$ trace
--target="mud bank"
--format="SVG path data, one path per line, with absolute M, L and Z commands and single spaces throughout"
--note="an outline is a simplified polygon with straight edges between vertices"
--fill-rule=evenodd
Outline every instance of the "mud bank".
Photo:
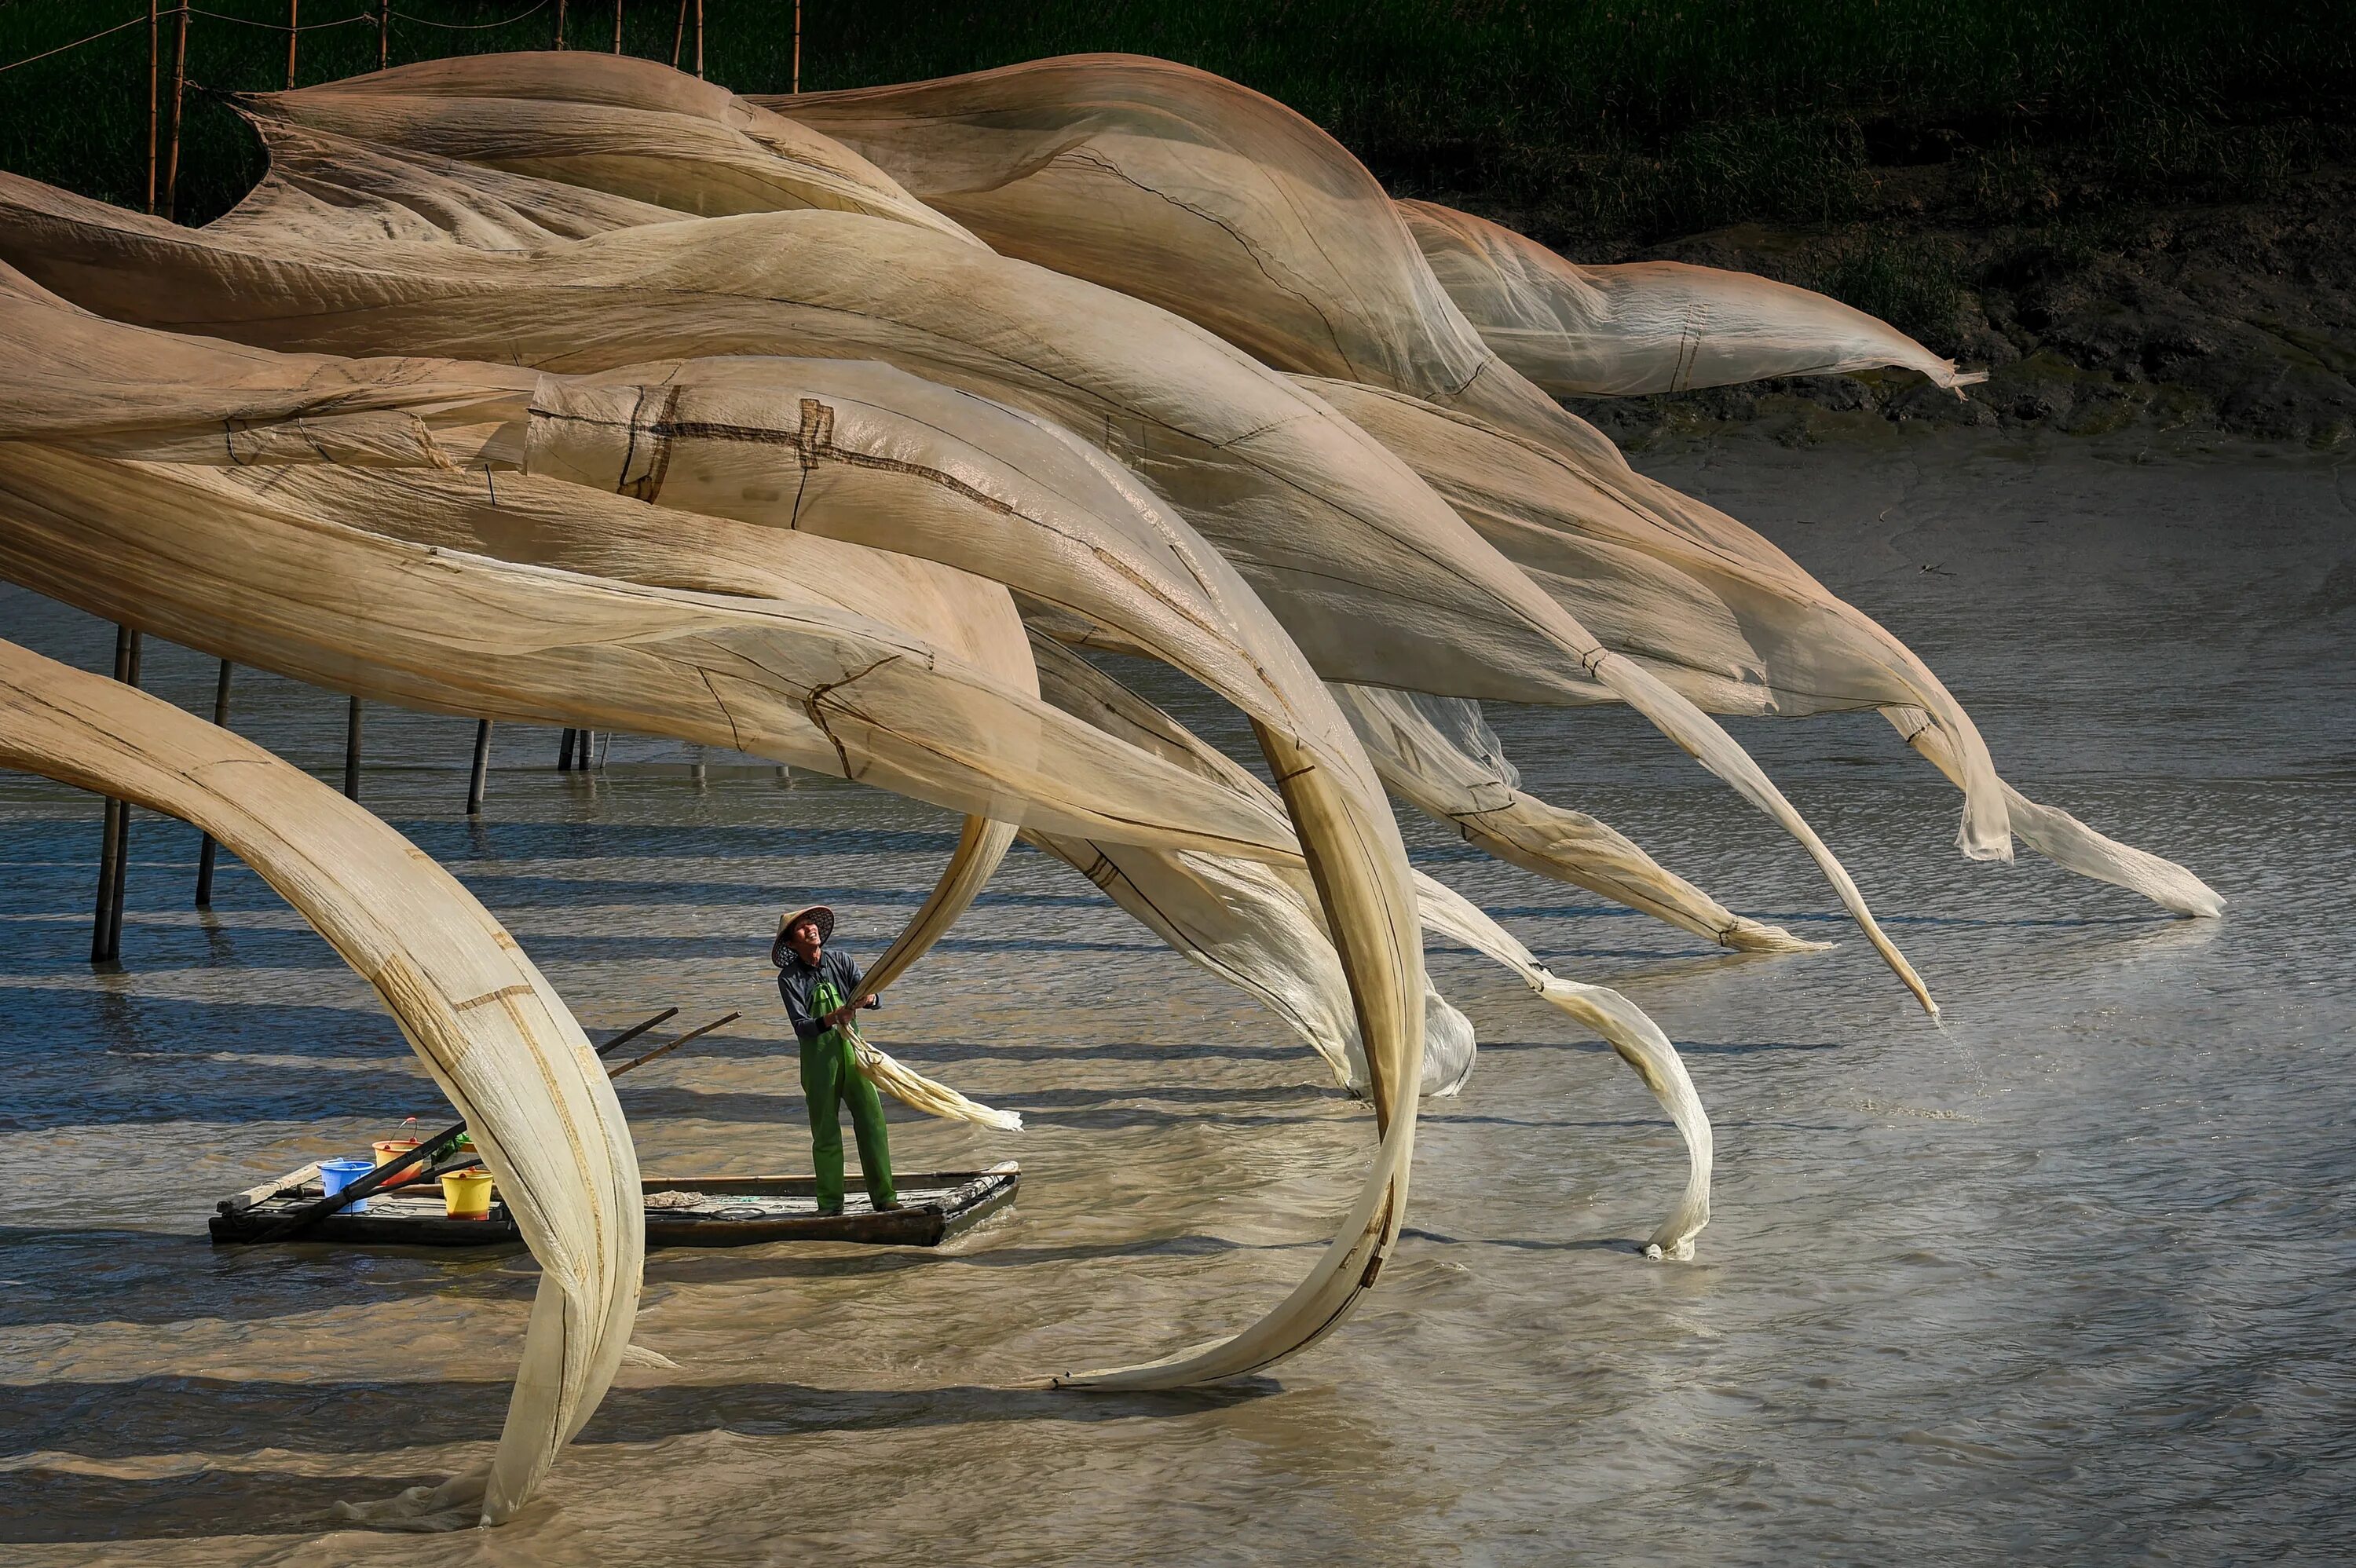
M 1906 373 L 1800 378 L 1641 398 L 1577 400 L 1576 411 L 1633 448 L 1681 432 L 1744 428 L 1794 444 L 1885 423 L 2104 434 L 2126 432 L 2226 435 L 2336 450 L 2356 435 L 2356 170 L 2341 167 L 2300 179 L 2261 200 L 2188 206 L 2073 206 L 2057 190 L 2030 193 L 2031 210 L 2051 198 L 2051 213 L 1991 224 L 1933 170 L 1890 170 L 1869 219 L 1815 229 L 1745 224 L 1656 242 L 1554 229 L 1538 215 L 1461 192 L 1442 198 L 1541 236 L 1574 260 L 1595 262 L 1665 259 L 1751 272 L 1819 290 L 1891 321 L 1938 352 L 1991 374 L 1960 400 Z

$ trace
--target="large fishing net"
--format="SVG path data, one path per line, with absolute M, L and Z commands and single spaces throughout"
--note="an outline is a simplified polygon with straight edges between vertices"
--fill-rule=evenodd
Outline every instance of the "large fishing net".
M 679 737 L 860 780 L 959 812 L 966 825 L 929 897 L 862 983 L 879 989 L 922 959 L 1021 837 L 1069 863 L 1186 957 L 1265 1002 L 1375 1114 L 1377 1150 L 1333 1242 L 1291 1296 L 1236 1335 L 1151 1362 L 1060 1379 L 1093 1387 L 1171 1387 L 1266 1368 L 1329 1332 L 1376 1278 L 1402 1224 L 1419 1096 L 1461 1090 L 1476 1060 L 1473 1027 L 1426 978 L 1422 932 L 1473 948 L 1613 1046 L 1681 1130 L 1688 1182 L 1649 1247 L 1686 1257 L 1708 1215 L 1709 1122 L 1666 1034 L 1615 991 L 1559 977 L 1473 903 L 1409 867 L 1386 788 L 1494 855 L 1737 948 L 1794 953 L 1815 945 L 1736 912 L 1601 821 L 1526 791 L 1479 704 L 1628 705 L 1800 842 L 1877 952 L 1927 1008 L 1932 997 L 1826 842 L 1713 717 L 1879 709 L 1965 796 L 1957 842 L 1974 859 L 2008 859 L 2015 835 L 2064 865 L 2195 915 L 2222 902 L 2191 873 L 2028 799 L 2000 777 L 1969 714 L 1904 645 L 1741 523 L 1641 476 L 1550 392 L 1625 393 L 1870 366 L 1904 366 L 1953 388 L 1973 380 L 1882 324 L 1807 292 L 1708 268 L 1581 268 L 1478 219 L 1391 198 L 1341 145 L 1280 103 L 1167 61 L 1088 56 L 853 92 L 755 101 L 636 59 L 563 53 L 451 59 L 238 102 L 271 152 L 270 175 L 233 212 L 195 231 L 0 175 L 0 575 L 209 652 L 376 699 L 441 711 Z M 1197 682 L 1248 720 L 1267 780 L 1205 743 L 1082 649 L 1151 659 Z M 1020 1124 L 860 1040 L 861 1069 L 912 1105 L 1005 1130 Z M 578 1421 L 569 1413 L 529 1464 L 502 1456 L 495 1510 L 511 1508 Z

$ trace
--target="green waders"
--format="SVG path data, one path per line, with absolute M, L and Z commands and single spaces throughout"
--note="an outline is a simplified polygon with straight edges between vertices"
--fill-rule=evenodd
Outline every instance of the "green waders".
M 847 1101 L 853 1125 L 864 1185 L 872 1201 L 879 1207 L 897 1202 L 891 1170 L 886 1125 L 880 1098 L 873 1085 L 857 1070 L 853 1046 L 846 1029 L 833 1028 L 800 1044 L 800 1079 L 810 1115 L 818 1205 L 821 1211 L 841 1211 L 844 1202 L 845 1157 L 838 1108 Z M 811 1010 L 820 1017 L 843 1006 L 845 1001 L 830 982 L 821 982 L 816 989 Z

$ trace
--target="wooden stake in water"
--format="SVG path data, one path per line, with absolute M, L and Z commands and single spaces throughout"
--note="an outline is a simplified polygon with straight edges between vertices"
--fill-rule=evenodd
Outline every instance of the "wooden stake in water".
M 380 70 L 386 69 L 389 59 L 390 0 L 380 0 L 379 22 L 380 26 L 380 53 L 379 67 Z
M 209 833 L 202 837 L 194 903 L 198 908 L 210 908 L 218 847 L 214 838 Z M 216 726 L 224 728 L 228 726 L 233 666 L 230 660 L 222 659 L 220 664 L 213 718 Z
M 127 803 L 109 798 L 106 808 L 91 955 L 93 965 L 118 960 L 125 884 L 129 808 Z M 125 625 L 118 625 L 115 649 L 114 677 L 136 688 L 140 679 L 141 633 Z
M 698 47 L 695 67 L 695 74 L 699 80 L 703 79 L 705 73 L 704 54 L 704 0 L 695 0 L 696 33 Z
M 362 729 L 361 700 L 357 695 L 349 699 L 348 712 L 344 792 L 348 798 L 358 802 L 359 796 L 359 789 Z
M 623 0 L 615 0 L 615 23 L 612 53 L 619 55 L 622 51 L 623 15 Z
M 478 720 L 475 741 L 466 813 L 471 816 L 480 815 L 484 797 L 492 724 L 489 720 Z
M 562 732 L 557 766 L 560 771 L 569 771 L 572 767 L 578 734 L 575 729 L 567 726 Z
M 288 42 L 286 69 L 286 89 L 292 91 L 295 85 L 296 52 L 299 37 L 299 0 L 289 0 Z
M 675 32 L 673 55 L 670 63 L 674 69 L 679 69 L 683 47 L 689 0 L 680 0 Z
M 801 71 L 802 38 L 802 0 L 795 0 L 793 35 L 793 45 L 790 91 L 798 95 Z
M 555 25 L 555 36 L 553 47 L 557 51 L 566 48 L 565 37 L 565 20 L 566 0 L 557 0 Z

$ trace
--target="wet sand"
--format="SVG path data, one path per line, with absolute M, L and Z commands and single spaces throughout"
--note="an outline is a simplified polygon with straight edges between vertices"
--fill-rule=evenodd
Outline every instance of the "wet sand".
M 1872 451 L 1735 446 L 1654 456 L 1647 466 L 1753 523 L 1911 643 L 1965 700 L 2019 788 L 2195 869 L 2233 901 L 2223 922 L 2182 923 L 2040 862 L 1967 865 L 1951 848 L 1957 796 L 1871 715 L 1737 728 L 1842 857 L 1947 1008 L 1933 1027 L 1850 933 L 1799 850 L 1625 713 L 1493 712 L 1530 788 L 1606 818 L 1739 910 L 1841 943 L 1823 955 L 1739 958 L 1407 825 L 1419 863 L 1485 905 L 1565 976 L 1622 987 L 1678 1041 L 1718 1131 L 1717 1212 L 1691 1264 L 1647 1264 L 1636 1248 L 1683 1179 L 1676 1135 L 1611 1052 L 1468 954 L 1435 952 L 1433 971 L 1483 1042 L 1465 1093 L 1427 1104 L 1405 1243 L 1376 1294 L 1319 1349 L 1239 1389 L 1112 1398 L 1042 1391 L 1041 1374 L 1151 1356 L 1243 1325 L 1305 1271 L 1372 1148 L 1368 1117 L 1266 1013 L 1181 962 L 1069 871 L 1025 851 L 874 1022 L 888 1050 L 1031 1124 L 1013 1136 L 894 1115 L 903 1168 L 1024 1162 L 1020 1205 L 941 1253 L 802 1246 L 653 1256 L 637 1340 L 681 1370 L 629 1370 L 523 1518 L 504 1531 L 416 1538 L 340 1528 L 332 1508 L 481 1463 L 497 1435 L 534 1277 L 529 1256 L 209 1248 L 202 1221 L 219 1196 L 445 1109 L 365 987 L 247 870 L 225 861 L 214 914 L 191 911 L 195 831 L 138 817 L 120 974 L 86 964 L 98 805 L 40 781 L 0 773 L 0 1562 L 206 1563 L 1565 1562 L 2340 1560 L 2351 1552 L 2351 1088 L 2356 972 L 2335 916 L 2356 873 L 2356 481 L 2319 458 L 2158 459 L 1948 436 Z M 648 1169 L 739 1173 L 806 1168 L 803 1110 L 764 951 L 780 906 L 827 898 L 855 955 L 880 952 L 948 853 L 955 824 L 931 809 L 714 755 L 700 787 L 679 747 L 618 738 L 605 775 L 557 775 L 552 731 L 502 730 L 487 817 L 463 819 L 467 723 L 371 709 L 364 798 L 473 887 L 594 1029 L 667 1006 L 746 1019 L 619 1086 Z M 240 729 L 327 776 L 341 765 L 341 698 L 241 674 Z M 0 589 L 5 635 L 101 668 L 112 635 L 88 619 Z M 150 645 L 150 688 L 203 709 L 211 662 Z M 1239 741 L 1233 720 L 1163 686 L 1207 733 Z

